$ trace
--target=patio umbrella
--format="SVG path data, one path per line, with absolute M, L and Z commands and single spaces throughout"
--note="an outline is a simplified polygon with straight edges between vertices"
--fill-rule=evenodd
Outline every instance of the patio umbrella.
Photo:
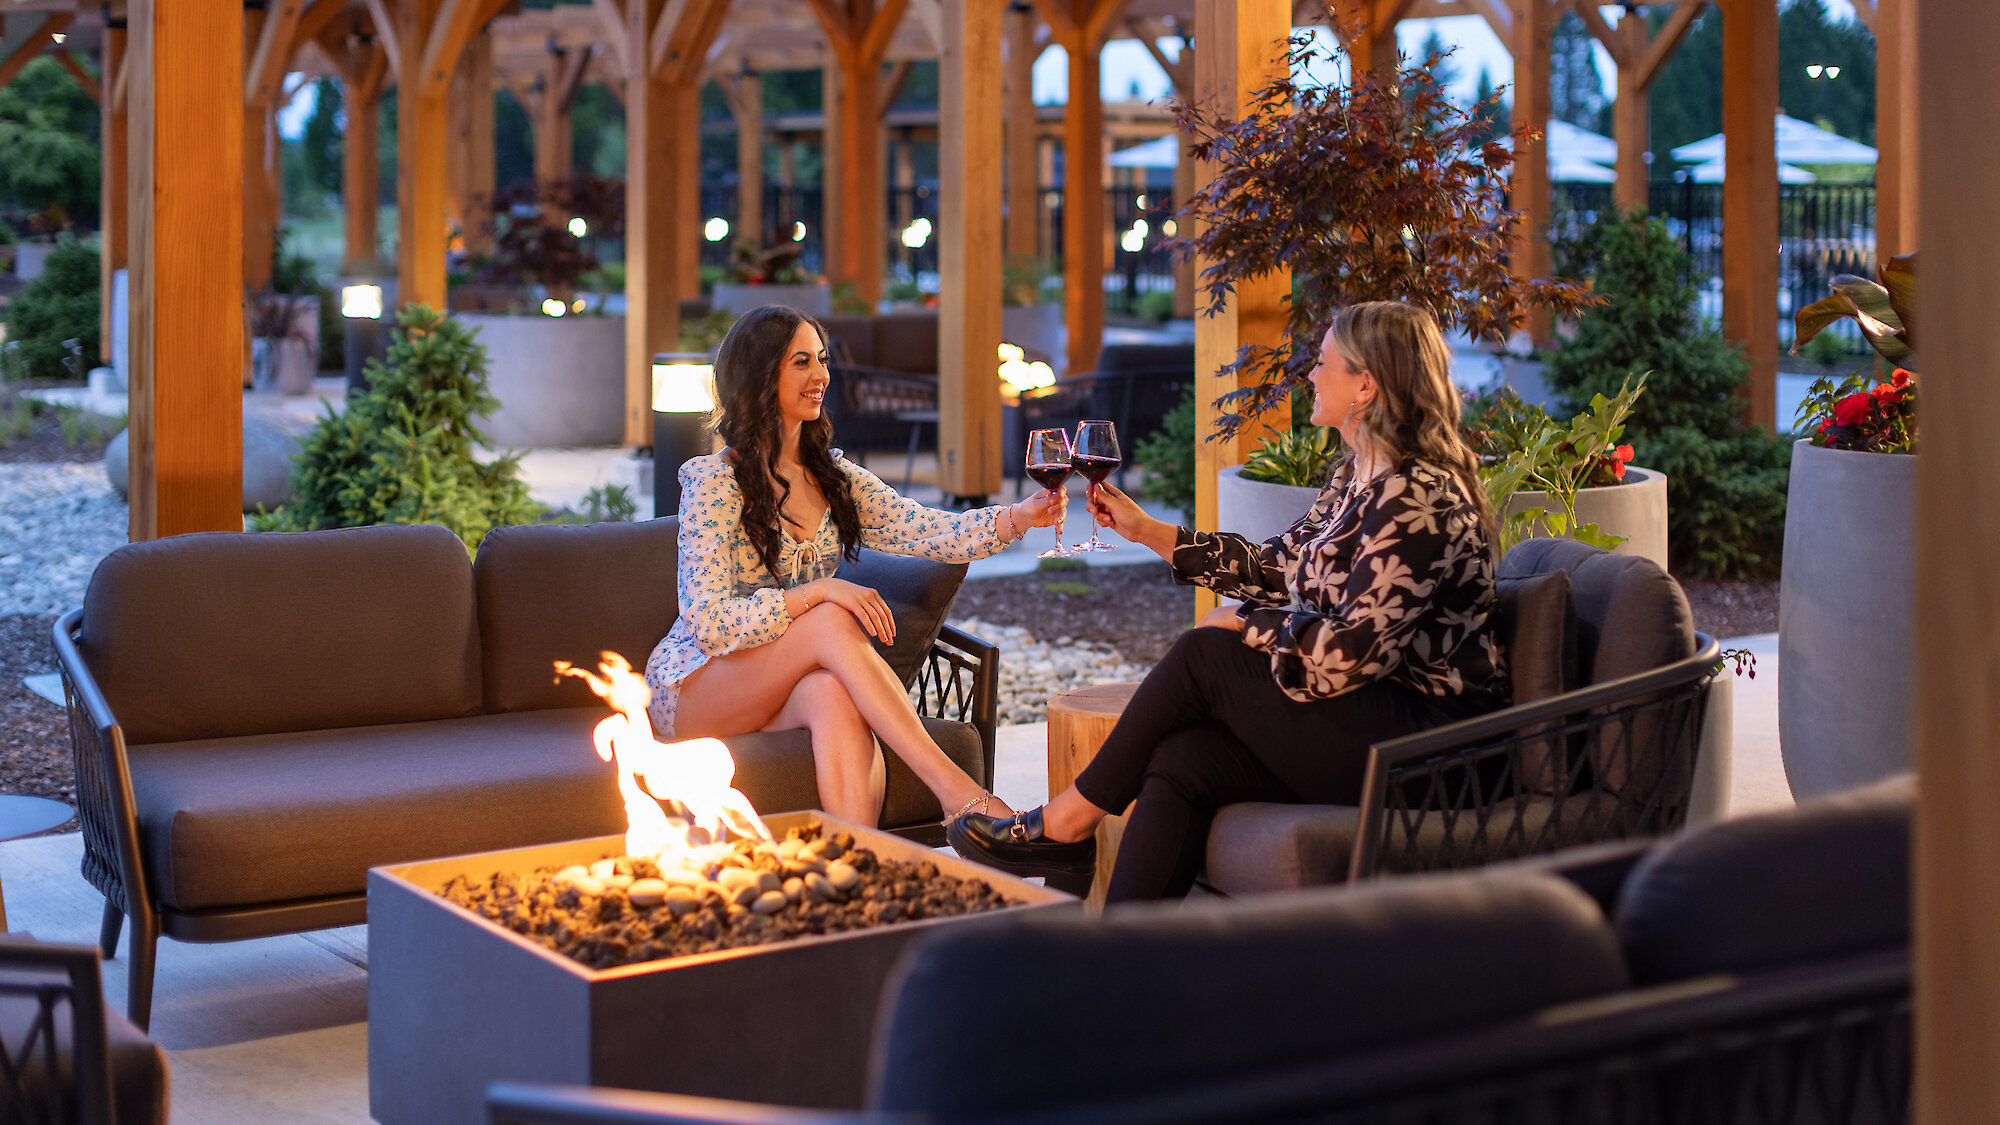
M 1791 164 L 1874 164 L 1878 158 L 1877 150 L 1782 113 L 1775 117 L 1777 158 Z M 1725 135 L 1720 133 L 1673 149 L 1670 154 L 1679 162 L 1697 163 L 1723 159 Z
M 1616 173 L 1611 169 L 1583 158 L 1572 156 L 1558 157 L 1552 152 L 1549 161 L 1549 174 L 1551 182 L 1576 182 L 1611 183 L 1616 181 Z
M 1175 134 L 1168 134 L 1116 152 L 1109 159 L 1109 164 L 1120 167 L 1155 168 L 1171 169 L 1177 166 L 1181 147 L 1180 138 Z
M 1719 183 L 1723 181 L 1725 161 L 1720 156 L 1686 170 L 1687 177 L 1696 183 Z M 1781 184 L 1801 184 L 1814 182 L 1817 178 L 1812 172 L 1781 162 L 1778 167 L 1778 177 Z
M 1565 121 L 1557 119 L 1548 121 L 1545 132 L 1545 143 L 1552 160 L 1580 160 L 1603 164 L 1616 162 L 1618 148 L 1615 140 Z

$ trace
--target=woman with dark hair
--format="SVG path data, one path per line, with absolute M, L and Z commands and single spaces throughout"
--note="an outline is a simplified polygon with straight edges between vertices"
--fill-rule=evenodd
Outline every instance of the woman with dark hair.
M 950 826 L 949 840 L 966 857 L 1025 874 L 1080 876 L 1095 865 L 1094 829 L 1102 817 L 1131 809 L 1105 901 L 1182 897 L 1203 865 L 1210 819 L 1222 805 L 1240 802 L 1356 804 L 1370 744 L 1500 707 L 1507 685 L 1494 633 L 1494 529 L 1471 451 L 1461 439 L 1447 348 L 1428 313 L 1400 302 L 1368 302 L 1342 309 L 1324 335 L 1313 373 L 1313 423 L 1338 427 L 1348 452 L 1307 514 L 1285 533 L 1260 545 L 1228 533 L 1197 533 L 1153 519 L 1108 484 L 1093 488 L 1089 509 L 1100 524 L 1153 549 L 1171 564 L 1175 578 L 1242 601 L 1210 612 L 1150 672 L 1092 762 L 1048 805 L 1009 817 L 966 816 Z
M 723 737 L 763 730 L 809 729 L 819 793 L 827 813 L 870 826 L 879 821 L 885 775 L 877 734 L 937 796 L 944 811 L 1006 810 L 940 750 L 870 638 L 893 643 L 896 623 L 879 592 L 832 576 L 842 558 L 866 548 L 962 563 L 992 554 L 1030 528 L 1058 522 L 1064 494 L 1045 490 L 1017 503 L 954 513 L 932 510 L 902 496 L 831 446 L 832 429 L 821 409 L 829 381 L 824 333 L 809 316 L 784 306 L 764 306 L 739 318 L 720 345 L 714 367 L 723 453 L 691 459 L 680 469 L 679 618 L 647 662 L 651 717 L 659 738 Z

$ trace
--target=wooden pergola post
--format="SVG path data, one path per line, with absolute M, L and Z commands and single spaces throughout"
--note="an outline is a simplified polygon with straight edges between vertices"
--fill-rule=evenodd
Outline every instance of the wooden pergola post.
M 1723 330 L 1725 337 L 1743 347 L 1752 365 L 1744 410 L 1747 421 L 1769 429 L 1775 426 L 1778 347 L 1778 183 L 1775 147 L 1778 65 L 1777 0 L 1725 0 L 1719 5 L 1723 16 L 1723 122 L 1726 141 L 1722 209 Z
M 873 307 L 880 298 L 886 261 L 885 167 L 881 119 L 882 65 L 889 44 L 909 4 L 906 0 L 811 0 L 812 9 L 826 35 L 830 55 L 826 69 L 825 205 L 822 236 L 829 282 L 852 282 L 856 297 Z
M 1650 36 L 1645 16 L 1629 12 L 1613 27 L 1605 22 L 1597 6 L 1589 0 L 1576 0 L 1575 9 L 1617 67 L 1617 94 L 1613 107 L 1614 135 L 1618 145 L 1614 199 L 1622 210 L 1644 212 L 1648 207 L 1649 167 L 1645 159 L 1649 145 L 1650 89 L 1666 61 L 1671 57 L 1700 13 L 1705 10 L 1708 0 L 1681 0 L 1656 36 Z
M 1073 374 L 1094 371 L 1102 344 L 1105 314 L 1104 281 L 1106 263 L 1104 130 L 1100 54 L 1127 0 L 1039 0 L 1037 7 L 1050 28 L 1054 41 L 1065 49 L 1068 61 L 1068 92 L 1063 121 L 1064 182 L 1063 205 L 1063 242 L 1067 343 L 1067 371 Z
M 1550 77 L 1553 28 L 1556 14 L 1551 0 L 1513 0 L 1511 22 L 1514 38 L 1511 47 L 1515 63 L 1512 123 L 1518 129 L 1525 125 L 1531 132 L 1529 139 L 1518 141 L 1511 173 L 1509 207 L 1523 213 L 1515 232 L 1511 256 L 1512 274 L 1518 278 L 1544 278 L 1550 271 L 1550 251 L 1546 230 L 1551 220 L 1552 203 L 1545 133 L 1550 115 Z M 1546 344 L 1550 334 L 1550 318 L 1545 308 L 1532 309 L 1525 327 L 1536 344 Z
M 1183 36 L 1177 59 L 1168 60 L 1156 41 L 1169 32 L 1168 28 L 1149 21 L 1127 20 L 1127 28 L 1168 77 L 1177 98 L 1194 89 L 1194 50 L 1192 44 Z M 1175 318 L 1192 318 L 1196 313 L 1197 282 L 1193 260 L 1176 260 L 1173 264 L 1174 290 L 1172 312 Z M 1173 203 L 1177 209 L 1191 198 L 1196 188 L 1195 161 L 1187 140 L 1183 139 L 1180 156 L 1174 170 Z
M 539 90 L 529 100 L 534 130 L 535 146 L 534 164 L 536 184 L 545 186 L 567 180 L 573 163 L 571 113 L 590 59 L 590 51 L 583 49 L 553 49 L 549 51 Z
M 452 207 L 467 252 L 480 252 L 491 247 L 490 206 L 494 188 L 494 67 L 492 34 L 483 28 L 469 40 L 449 94 L 450 144 L 447 166 Z
M 1003 147 L 1002 6 L 994 0 L 944 0 L 940 49 L 939 374 L 939 484 L 945 496 L 979 503 L 1001 489 L 1003 458 L 1020 453 L 1001 449 L 1001 399 L 996 352 L 1001 341 L 1002 193 Z
M 705 57 L 694 60 L 694 73 L 675 85 L 675 100 L 672 114 L 675 155 L 672 167 L 680 182 L 672 197 L 677 208 L 668 216 L 683 249 L 676 252 L 674 272 L 676 300 L 700 298 L 700 233 L 705 221 L 701 205 L 701 67 Z
M 345 245 L 342 270 L 348 276 L 366 276 L 380 269 L 378 220 L 379 198 L 378 116 L 381 97 L 394 68 L 380 32 L 363 35 L 357 27 L 324 30 L 318 38 L 322 49 L 339 69 L 344 90 L 347 120 L 343 137 L 342 187 Z
M 241 374 L 243 317 L 243 136 L 243 74 L 234 66 L 215 66 L 215 59 L 241 59 L 244 40 L 243 10 L 238 0 L 131 0 L 128 10 L 126 82 L 131 320 L 128 344 L 130 538 L 141 541 L 192 531 L 241 531 Z
M 107 365 L 113 361 L 114 330 L 113 319 L 114 272 L 128 267 L 128 130 L 126 64 L 128 35 L 122 4 L 104 31 L 100 104 L 103 158 L 100 187 L 100 360 Z
M 398 69 L 398 224 L 399 300 L 406 304 L 424 304 L 441 311 L 447 307 L 446 267 L 449 208 L 445 162 L 449 129 L 447 93 L 466 42 L 505 4 L 505 0 L 399 0 L 394 37 Z
M 1280 346 L 1286 338 L 1287 302 L 1291 287 L 1289 272 L 1280 272 L 1253 282 L 1240 283 L 1219 314 L 1195 318 L 1196 420 L 1196 511 L 1189 514 L 1196 529 L 1213 530 L 1217 525 L 1217 474 L 1223 467 L 1241 463 L 1266 436 L 1290 429 L 1289 409 L 1281 407 L 1264 414 L 1228 441 L 1209 441 L 1220 414 L 1215 399 L 1252 381 L 1223 380 L 1215 374 L 1246 345 Z M 1198 7 L 1194 39 L 1201 46 L 1195 61 L 1194 97 L 1230 116 L 1237 116 L 1248 107 L 1252 92 L 1269 84 L 1286 64 L 1285 44 L 1291 29 L 1288 0 L 1210 0 Z M 1215 595 L 1203 589 L 1195 595 L 1199 613 L 1215 605 Z M 1217 171 L 1211 164 L 1197 170 L 1202 183 L 1211 182 Z
M 1341 23 L 1340 31 L 1358 27 L 1359 34 L 1344 37 L 1344 45 L 1353 64 L 1353 75 L 1371 74 L 1383 82 L 1394 81 L 1400 55 L 1394 29 L 1415 0 L 1335 0 L 1334 9 Z
M 2000 929 L 2000 802 L 2000 650 L 1992 628 L 2000 613 L 1991 562 L 2000 544 L 2000 495 L 1990 461 L 1990 420 L 2000 408 L 2000 370 L 1992 351 L 1991 273 L 2000 251 L 2000 228 L 1983 220 L 2000 189 L 2000 151 L 1974 140 L 2000 135 L 2000 72 L 1991 63 L 1991 45 L 2000 39 L 2000 10 L 1985 0 L 1923 0 L 1923 19 L 1912 28 L 1923 66 L 1906 88 L 1922 100 L 1913 173 L 1917 233 L 1923 256 L 1919 299 L 1923 352 L 1922 453 L 1917 462 L 1915 575 L 1915 751 L 1919 796 L 1914 834 L 1914 1120 L 1923 1125 L 2000 1121 L 2000 978 L 1993 953 L 1993 934 Z
M 1920 0 L 1877 0 L 1872 25 L 1877 41 L 1877 105 L 1876 226 L 1877 256 L 1880 261 L 1918 249 L 1918 88 L 1920 76 L 1917 24 Z M 1870 9 L 1865 2 L 1856 4 L 1857 13 L 1867 15 Z
M 246 52 L 241 97 L 243 108 L 243 280 L 248 288 L 257 292 L 270 284 L 282 185 L 281 148 L 275 125 L 275 107 L 292 53 L 293 39 L 305 0 L 274 0 L 260 9 L 244 7 L 242 43 Z
M 698 132 L 699 123 L 693 113 L 705 56 L 727 12 L 727 0 L 603 0 L 620 18 L 611 40 L 612 56 L 625 73 L 627 161 L 626 192 L 626 443 L 638 447 L 652 444 L 652 358 L 656 353 L 677 350 L 680 331 L 678 281 L 684 260 L 697 258 L 696 228 L 682 225 L 686 207 L 679 197 L 694 184 L 676 165 L 685 149 L 682 134 Z
M 764 242 L 763 203 L 764 104 L 762 76 L 757 72 L 746 70 L 736 76 L 722 75 L 717 80 L 737 126 L 737 213 L 732 233 L 734 238 L 746 238 L 761 246 Z
M 1032 69 L 1039 52 L 1036 41 L 1036 16 L 1031 6 L 1008 7 L 1003 15 L 1004 33 L 1003 55 L 1005 111 L 1003 125 L 1004 165 L 1004 234 L 1006 254 L 1034 259 L 1038 254 L 1039 181 L 1036 154 L 1038 123 L 1032 88 Z

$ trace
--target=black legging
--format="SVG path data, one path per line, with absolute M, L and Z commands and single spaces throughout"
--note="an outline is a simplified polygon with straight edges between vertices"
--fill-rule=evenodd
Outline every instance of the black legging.
M 1074 782 L 1079 792 L 1094 805 L 1116 815 L 1133 806 L 1105 901 L 1184 897 L 1203 865 L 1210 822 L 1220 806 L 1241 802 L 1357 804 L 1370 745 L 1482 712 L 1495 704 L 1483 698 L 1436 699 L 1394 682 L 1378 681 L 1331 699 L 1302 702 L 1291 699 L 1276 684 L 1267 654 L 1244 645 L 1240 632 L 1200 627 L 1183 634 L 1147 676 L 1097 754 Z

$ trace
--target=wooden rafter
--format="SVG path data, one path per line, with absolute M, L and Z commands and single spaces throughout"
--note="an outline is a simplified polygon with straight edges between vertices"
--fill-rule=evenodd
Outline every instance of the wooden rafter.
M 10 84 L 23 68 L 54 41 L 54 36 L 64 31 L 75 19 L 74 13 L 62 12 L 50 14 L 37 29 L 28 36 L 15 51 L 0 62 L 0 88 Z
M 668 14 L 676 16 L 664 55 L 654 57 L 654 73 L 666 75 L 675 84 L 690 82 L 699 76 L 707 64 L 709 51 L 721 29 L 721 25 L 728 12 L 729 0 L 686 0 L 671 5 L 662 18 L 663 24 Z
M 1138 41 L 1169 79 L 1178 95 L 1185 96 L 1192 91 L 1192 79 L 1184 60 L 1169 60 L 1158 46 L 1157 40 L 1170 32 L 1162 22 L 1128 17 L 1124 22 L 1127 32 Z
M 1604 19 L 1596 0 L 1576 0 L 1574 7 L 1581 20 L 1613 60 L 1614 64 L 1621 69 L 1632 65 L 1633 61 L 1627 52 L 1625 38 Z M 1633 14 L 1629 14 L 1623 18 L 1644 18 Z
M 1663 66 L 1684 39 L 1692 25 L 1707 6 L 1706 0 L 1680 0 L 1678 7 L 1668 18 L 1647 48 L 1638 65 L 1638 78 L 1642 87 L 1649 87 Z
M 1504 4 L 1491 0 L 1460 0 L 1466 8 L 1482 17 L 1498 38 L 1510 51 L 1513 37 L 1513 18 L 1511 10 Z
M 306 0 L 274 0 L 266 6 L 265 17 L 244 69 L 244 100 L 247 106 L 269 105 L 278 92 L 280 83 L 292 56 L 294 34 Z
M 925 29 L 933 45 L 943 51 L 943 16 L 941 0 L 909 0 L 909 11 Z
M 131 55 L 129 51 L 121 54 L 116 74 L 111 80 L 111 92 L 112 112 L 121 114 L 125 112 L 127 91 L 130 79 Z
M 323 30 L 334 24 L 335 20 L 348 10 L 346 6 L 347 0 L 319 0 L 300 13 L 294 32 L 288 58 L 293 57 L 308 43 L 318 41 Z M 357 20 L 361 18 L 359 13 L 350 13 L 352 19 Z
M 554 98 L 556 107 L 566 114 L 573 106 L 583 84 L 583 80 L 595 53 L 592 48 L 573 48 L 565 52 L 556 52 L 561 56 L 556 73 L 556 82 L 554 88 L 546 91 L 544 96 Z
M 886 118 L 890 108 L 906 83 L 912 70 L 912 62 L 908 60 L 901 60 L 892 64 L 881 85 L 879 96 L 880 115 Z
M 1877 0 L 1850 0 L 1856 16 L 1865 28 L 1873 34 L 1877 34 L 1877 20 L 1879 9 Z
M 633 61 L 625 27 L 626 16 L 619 0 L 593 0 L 592 8 L 603 27 L 603 34 L 610 47 L 610 53 L 621 74 L 630 75 L 633 71 Z
M 401 73 L 400 49 L 395 22 L 385 5 L 385 0 L 366 0 L 366 5 L 374 24 L 376 41 L 380 43 L 387 55 L 389 68 L 392 73 Z
M 77 60 L 73 55 L 65 53 L 57 53 L 54 57 L 63 68 L 68 71 L 83 90 L 95 101 L 102 103 L 103 95 L 100 83 Z
M 465 46 L 474 34 L 488 23 L 511 0 L 445 0 L 426 41 L 421 70 L 426 87 L 433 93 L 441 93 L 449 83 Z

